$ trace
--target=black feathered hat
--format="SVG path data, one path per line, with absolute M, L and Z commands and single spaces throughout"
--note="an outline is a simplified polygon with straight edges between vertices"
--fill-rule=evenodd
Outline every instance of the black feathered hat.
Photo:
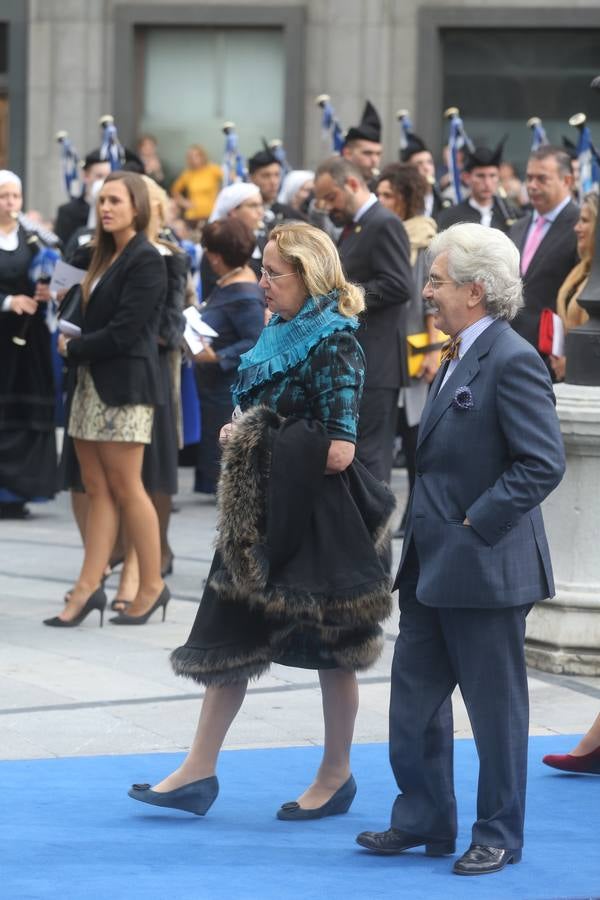
M 143 163 L 139 156 L 128 148 L 124 148 L 125 158 L 122 167 L 123 170 L 133 172 L 139 174 L 145 174 L 145 168 Z
M 350 127 L 345 137 L 345 143 L 355 140 L 365 140 L 377 143 L 381 143 L 381 120 L 374 106 L 367 99 L 359 125 Z
M 127 171 L 131 171 L 140 174 L 144 174 L 145 170 L 144 165 L 139 156 L 128 148 L 124 148 L 124 158 L 122 168 Z M 108 162 L 109 160 L 102 158 L 100 149 L 98 148 L 88 153 L 85 158 L 82 167 L 85 170 L 98 163 Z
M 506 134 L 493 150 L 487 147 L 481 146 L 475 147 L 472 152 L 467 153 L 465 159 L 463 167 L 464 171 L 469 172 L 478 167 L 500 166 L 502 155 L 507 136 Z
M 400 150 L 400 160 L 404 163 L 408 163 L 413 155 L 422 152 L 429 152 L 429 149 L 421 138 L 417 135 L 411 132 L 407 133 L 407 146 Z
M 249 158 L 247 162 L 249 174 L 253 174 L 256 170 L 274 164 L 280 165 L 280 163 L 271 150 L 268 147 L 259 151 Z
M 564 150 L 569 156 L 571 160 L 577 159 L 579 154 L 578 153 L 576 144 L 572 142 L 569 138 L 563 135 L 562 138 L 562 146 Z
M 105 162 L 102 158 L 100 154 L 100 149 L 98 148 L 89 152 L 86 156 L 82 165 L 82 168 L 85 170 L 89 168 L 93 165 L 98 163 Z

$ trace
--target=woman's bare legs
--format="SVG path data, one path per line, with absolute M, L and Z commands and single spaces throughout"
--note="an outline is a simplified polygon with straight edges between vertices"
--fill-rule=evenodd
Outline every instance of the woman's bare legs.
M 208 686 L 203 701 L 196 733 L 187 756 L 180 767 L 152 789 L 159 792 L 168 792 L 191 782 L 205 778 L 215 774 L 218 756 L 227 733 L 244 700 L 247 688 L 247 681 L 219 687 Z
M 156 510 L 159 524 L 161 551 L 161 571 L 167 569 L 173 558 L 173 553 L 168 540 L 168 530 L 172 507 L 172 499 L 171 495 L 160 492 L 154 492 L 150 496 Z
M 120 576 L 115 599 L 113 602 L 124 601 L 131 603 L 133 598 L 137 595 L 139 587 L 139 566 L 136 552 L 132 542 L 129 539 L 126 533 L 123 534 L 123 546 L 125 549 L 125 553 L 123 565 Z M 124 604 L 115 608 L 119 611 L 129 611 L 129 606 Z
M 73 516 L 77 525 L 83 544 L 85 541 L 85 529 L 87 520 L 88 506 L 88 495 L 83 491 L 76 491 L 71 489 L 70 493 Z M 124 537 L 122 533 L 122 529 L 119 525 L 117 536 L 112 550 L 106 574 L 110 574 L 110 569 L 125 557 L 124 541 Z
M 75 446 L 81 469 L 82 478 L 86 491 L 88 511 L 85 520 L 84 558 L 81 570 L 77 581 L 69 593 L 68 602 L 60 617 L 68 621 L 76 617 L 89 597 L 100 585 L 118 531 L 118 510 L 105 473 L 100 453 L 100 443 L 76 439 Z
M 358 693 L 358 685 L 355 673 L 337 669 L 319 670 L 319 676 L 321 687 L 325 730 L 324 735 L 324 751 L 320 766 L 314 781 L 298 799 L 300 806 L 307 809 L 317 808 L 324 804 L 350 778 L 350 753 L 359 700 Z
M 587 733 L 583 736 L 581 740 L 574 750 L 570 750 L 570 755 L 577 756 L 582 756 L 592 752 L 600 747 L 600 714 L 599 714 Z
M 356 715 L 358 708 L 358 687 L 355 674 L 337 669 L 319 671 L 322 693 L 325 728 L 325 743 L 323 757 L 315 781 L 298 800 L 304 808 L 315 808 L 325 803 L 350 776 L 350 752 Z M 247 688 L 247 681 L 221 687 L 207 687 L 203 702 L 197 730 L 188 754 L 180 767 L 152 789 L 159 792 L 167 792 L 214 774 L 219 753 L 227 733 L 243 702 Z
M 143 485 L 141 476 L 144 445 L 125 442 L 107 442 L 100 445 L 99 453 L 108 484 L 122 515 L 126 534 L 135 549 L 139 566 L 139 587 L 132 604 L 126 612 L 130 615 L 142 615 L 153 605 L 164 586 L 160 573 L 160 543 L 158 521 L 155 509 Z
M 88 507 L 88 498 L 85 492 L 70 490 L 72 512 L 80 534 L 83 543 L 85 543 L 85 531 L 87 519 Z

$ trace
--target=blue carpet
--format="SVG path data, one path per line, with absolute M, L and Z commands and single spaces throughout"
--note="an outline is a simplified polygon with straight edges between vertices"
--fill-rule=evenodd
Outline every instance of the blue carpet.
M 308 780 L 320 757 L 320 748 L 282 749 L 224 752 L 220 765 L 221 795 L 205 818 L 143 806 L 126 797 L 130 782 L 156 782 L 179 762 L 181 755 L 164 754 L 1 762 L 0 897 L 4 900 L 109 900 L 188 900 L 343 900 L 404 897 L 413 900 L 450 900 L 454 898 L 540 900 L 600 897 L 600 777 L 560 775 L 539 762 L 545 752 L 565 752 L 576 743 L 572 736 L 531 738 L 526 845 L 523 863 L 483 878 L 460 878 L 450 873 L 452 859 L 429 859 L 416 849 L 399 857 L 377 858 L 354 845 L 355 834 L 364 829 L 386 829 L 395 792 L 384 745 L 357 745 L 353 752 L 353 768 L 360 790 L 348 815 L 303 824 L 279 822 L 273 816 L 280 803 L 294 798 Z M 456 742 L 456 785 L 460 817 L 459 852 L 470 844 L 470 824 L 474 817 L 477 762 L 473 741 Z

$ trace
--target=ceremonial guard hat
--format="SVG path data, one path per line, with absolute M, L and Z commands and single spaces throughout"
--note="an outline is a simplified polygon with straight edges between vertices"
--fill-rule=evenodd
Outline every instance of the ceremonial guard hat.
M 356 126 L 350 127 L 345 137 L 345 144 L 355 140 L 365 140 L 377 143 L 381 143 L 381 121 L 377 111 L 370 101 L 367 100 L 365 105 L 360 123 Z
M 506 135 L 493 150 L 484 146 L 475 146 L 471 152 L 467 152 L 464 161 L 463 170 L 469 172 L 478 167 L 500 166 L 504 145 L 506 141 Z

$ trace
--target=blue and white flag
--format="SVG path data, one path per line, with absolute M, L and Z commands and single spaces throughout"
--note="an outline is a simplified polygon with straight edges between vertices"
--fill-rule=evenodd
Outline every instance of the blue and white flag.
M 224 153 L 222 161 L 223 179 L 223 188 L 234 183 L 247 180 L 247 169 L 246 162 L 239 149 L 239 139 L 233 122 L 227 122 L 223 127 L 223 131 L 225 135 L 225 144 Z
M 321 95 L 317 99 L 317 104 L 322 108 L 322 118 L 321 122 L 323 137 L 326 138 L 330 135 L 332 142 L 332 148 L 334 153 L 340 153 L 344 145 L 344 131 L 335 114 L 335 110 L 331 104 L 330 99 L 328 95 Z
M 461 170 L 459 160 L 459 153 L 464 147 L 469 152 L 473 152 L 474 146 L 472 142 L 465 131 L 462 119 L 457 112 L 450 115 L 450 129 L 448 143 L 448 165 L 455 196 L 455 202 L 460 203 L 462 199 L 461 180 Z
M 30 265 L 28 273 L 30 280 L 34 282 L 44 279 L 50 279 L 53 273 L 57 262 L 61 257 L 59 252 L 52 247 L 40 246 L 39 250 L 33 258 Z
M 66 131 L 61 131 L 57 133 L 56 138 L 61 148 L 61 161 L 63 178 L 68 197 L 74 199 L 82 197 L 84 192 L 84 186 L 80 177 L 80 159 L 75 148 L 70 140 Z
M 409 144 L 409 138 L 413 131 L 413 125 L 407 111 L 399 111 L 397 115 L 400 126 L 399 151 L 406 150 Z
M 549 142 L 541 119 L 534 117 L 529 120 L 528 124 L 532 131 L 531 153 L 535 151 L 540 147 L 549 144 Z
M 577 146 L 577 150 L 579 165 L 579 194 L 581 200 L 589 192 L 598 190 L 600 178 L 600 173 L 597 159 L 593 151 L 593 146 L 589 127 L 584 123 L 579 129 L 580 133 Z
M 119 140 L 116 127 L 111 116 L 105 116 L 100 121 L 102 129 L 102 142 L 100 150 L 100 158 L 109 162 L 112 171 L 120 170 L 123 166 L 125 158 L 125 151 Z
M 269 142 L 268 148 L 279 163 L 281 167 L 281 181 L 291 171 L 291 167 L 288 161 L 285 149 L 281 140 L 277 139 Z

